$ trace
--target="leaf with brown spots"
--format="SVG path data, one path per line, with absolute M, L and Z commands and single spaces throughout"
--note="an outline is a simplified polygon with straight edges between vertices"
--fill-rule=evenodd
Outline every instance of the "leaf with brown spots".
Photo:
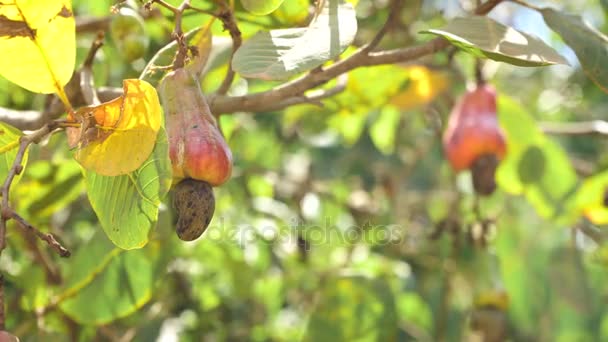
M 28 1 L 22 0 L 0 0 L 0 55 L 2 59 L 0 66 L 0 75 L 22 87 L 36 93 L 58 93 L 62 100 L 67 104 L 67 99 L 64 94 L 63 87 L 70 79 L 75 65 L 75 23 L 69 0 Z

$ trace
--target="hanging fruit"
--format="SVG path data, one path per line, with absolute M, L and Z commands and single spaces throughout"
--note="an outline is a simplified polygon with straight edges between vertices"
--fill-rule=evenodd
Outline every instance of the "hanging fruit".
M 455 106 L 450 114 L 448 125 L 443 137 L 443 146 L 446 157 L 453 168 L 457 171 L 471 169 L 473 177 L 473 184 L 477 193 L 484 195 L 490 195 L 495 189 L 494 174 L 499 161 L 503 158 L 506 152 L 506 143 L 504 134 L 498 123 L 496 99 L 496 90 L 489 84 L 478 84 L 473 90 L 469 90 Z
M 175 186 L 173 190 L 174 199 L 173 204 L 177 213 L 176 233 L 180 239 L 188 241 L 196 239 L 203 233 L 209 224 L 215 208 L 215 202 L 212 186 L 219 186 L 229 179 L 232 169 L 232 154 L 218 127 L 216 119 L 212 115 L 196 78 L 183 68 L 179 68 L 169 73 L 162 79 L 158 88 L 166 119 L 166 125 L 169 143 L 169 153 L 172 165 Z
M 197 80 L 184 69 L 180 68 L 167 74 L 160 82 L 159 91 L 165 114 L 167 131 L 169 142 L 169 151 L 173 169 L 174 178 L 180 179 L 189 178 L 208 182 L 213 186 L 219 186 L 229 179 L 232 169 L 232 154 L 217 125 L 217 121 L 211 113 Z

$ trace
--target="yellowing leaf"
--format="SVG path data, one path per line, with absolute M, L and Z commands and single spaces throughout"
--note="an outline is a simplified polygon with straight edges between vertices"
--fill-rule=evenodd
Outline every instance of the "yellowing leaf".
M 70 0 L 47 0 L 43 1 L 23 0 L 0 0 L 0 55 L 2 59 L 0 66 L 0 74 L 20 86 L 34 92 L 41 93 L 50 93 L 57 92 L 65 103 L 67 100 L 64 95 L 63 86 L 70 80 L 75 64 L 75 24 Z
M 81 123 L 81 128 L 68 128 L 68 139 L 73 146 L 76 141 L 79 147 L 74 158 L 85 168 L 105 176 L 115 176 L 131 172 L 139 168 L 152 152 L 161 123 L 161 108 L 156 90 L 147 82 L 135 79 L 123 80 L 124 95 L 109 102 L 93 107 L 88 107 L 75 112 L 74 119 Z
M 435 97 L 442 93 L 449 86 L 449 78 L 445 73 L 435 71 L 423 66 L 412 66 L 405 69 L 409 75 L 409 86 L 403 91 L 394 96 L 389 102 L 403 110 L 412 109 L 419 106 L 425 105 L 432 101 Z
M 606 206 L 606 193 L 608 189 L 608 172 L 604 171 L 584 180 L 577 194 L 577 205 L 587 219 L 595 224 L 601 225 L 608 224 L 608 206 Z

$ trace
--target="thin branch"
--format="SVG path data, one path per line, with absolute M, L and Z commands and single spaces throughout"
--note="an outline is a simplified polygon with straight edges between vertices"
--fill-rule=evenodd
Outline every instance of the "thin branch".
M 50 259 L 46 251 L 42 250 L 38 244 L 35 236 L 31 235 L 29 231 L 22 229 L 21 234 L 32 254 L 37 263 L 41 265 L 45 272 L 47 281 L 51 284 L 57 285 L 61 284 L 62 279 L 60 271 L 58 265 L 55 264 L 52 259 Z
M 225 95 L 229 89 L 234 79 L 235 74 L 232 68 L 232 61 L 235 53 L 242 44 L 242 37 L 241 32 L 238 27 L 233 10 L 229 7 L 224 4 L 221 11 L 217 17 L 222 21 L 225 30 L 229 30 L 228 31 L 232 39 L 232 50 L 231 55 L 229 60 L 227 72 L 223 81 L 216 93 L 220 95 Z
M 151 5 L 155 3 L 167 9 L 173 13 L 173 14 L 177 14 L 180 10 L 178 8 L 162 0 L 150 0 L 144 4 L 144 8 L 147 10 L 151 10 Z
M 69 250 L 68 250 L 59 243 L 52 234 L 48 233 L 44 233 L 40 231 L 15 212 L 13 211 L 10 218 L 11 218 L 18 222 L 21 227 L 26 231 L 37 236 L 40 240 L 44 241 L 54 250 L 62 257 L 69 257 L 71 254 Z
M 47 124 L 38 130 L 31 133 L 31 134 L 20 137 L 18 150 L 14 161 L 9 171 L 6 179 L 0 189 L 2 199 L 0 207 L 0 254 L 6 246 L 6 224 L 8 220 L 13 219 L 41 239 L 45 241 L 63 257 L 69 256 L 69 252 L 58 243 L 51 234 L 45 234 L 40 232 L 19 215 L 10 207 L 9 200 L 10 189 L 15 177 L 21 173 L 23 169 L 23 159 L 27 150 L 31 144 L 37 144 L 45 137 L 53 133 L 57 127 L 58 122 L 52 122 Z
M 302 96 L 297 96 L 288 98 L 280 102 L 270 105 L 267 110 L 270 111 L 278 110 L 294 105 L 307 103 L 312 104 L 323 107 L 322 99 L 328 98 L 338 94 L 342 92 L 346 89 L 347 74 L 343 74 L 338 77 L 338 83 L 334 87 L 327 89 L 317 89 L 309 92 L 309 93 Z
M 572 122 L 564 122 L 560 123 L 556 122 L 544 122 L 539 124 L 543 132 L 547 134 L 562 135 L 608 135 L 608 122 L 601 120 L 592 120 L 594 121 Z
M 55 120 L 61 116 L 65 111 L 62 104 L 59 106 L 55 106 L 44 112 L 33 110 L 17 110 L 8 108 L 0 107 L 0 121 L 1 121 L 22 130 L 32 131 L 38 129 L 47 122 Z M 96 90 L 100 102 L 106 102 L 116 98 L 124 93 L 123 92 L 122 88 L 112 87 L 101 87 Z M 79 107 L 86 104 L 83 98 L 81 98 L 77 101 L 71 101 L 75 106 Z M 71 96 L 69 100 L 73 100 Z
M 95 56 L 99 49 L 103 46 L 104 36 L 104 32 L 99 32 L 96 38 L 92 43 L 86 58 L 81 67 L 79 71 L 80 73 L 80 89 L 86 104 L 89 105 L 98 105 L 100 102 L 96 90 L 94 86 L 94 82 L 92 68 Z
M 337 62 L 318 72 L 307 74 L 270 90 L 263 92 L 234 97 L 217 95 L 211 96 L 209 101 L 212 112 L 220 114 L 231 113 L 241 111 L 262 112 L 276 107 L 276 103 L 279 103 L 291 97 L 300 96 L 306 91 L 321 85 L 342 74 L 359 67 L 386 64 L 400 63 L 414 60 L 441 50 L 450 44 L 442 38 L 437 38 L 420 46 L 369 53 L 363 47 L 347 58 Z
M 338 76 L 360 67 L 409 62 L 445 49 L 451 46 L 448 41 L 442 38 L 436 38 L 423 44 L 416 46 L 373 52 L 368 52 L 366 46 L 358 50 L 350 56 L 316 72 L 312 72 L 264 92 L 232 97 L 219 94 L 209 95 L 209 104 L 213 113 L 222 114 L 228 114 L 238 112 L 261 112 L 273 110 L 280 110 L 299 101 L 290 98 L 299 98 L 300 103 L 307 102 L 303 94 L 307 91 L 321 85 Z M 102 102 L 105 96 L 109 100 L 122 94 L 122 89 L 116 88 L 102 88 L 97 91 Z M 476 9 L 475 13 L 483 16 L 504 0 L 489 0 Z M 10 115 L 3 115 L 0 107 L 0 119 L 9 123 L 16 122 L 15 126 L 22 127 L 16 119 L 4 120 L 6 116 L 18 118 L 17 112 L 11 110 Z M 32 113 L 27 113 L 30 118 Z M 152 3 L 157 1 L 148 1 Z
M 590 226 L 585 223 L 583 223 L 576 226 L 575 229 L 592 240 L 593 241 L 598 245 L 601 246 L 605 240 L 604 236 L 600 230 Z
M 368 52 L 372 50 L 380 43 L 383 38 L 394 26 L 400 16 L 403 3 L 403 1 L 399 0 L 392 0 L 388 7 L 389 14 L 387 19 L 382 27 L 379 31 L 374 37 L 371 42 L 367 44 L 364 48 Z

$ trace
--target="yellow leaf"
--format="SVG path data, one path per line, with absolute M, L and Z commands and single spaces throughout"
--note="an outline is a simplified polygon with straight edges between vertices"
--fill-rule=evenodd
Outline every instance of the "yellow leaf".
M 584 210 L 584 214 L 587 218 L 590 221 L 595 224 L 600 225 L 608 224 L 608 209 L 605 207 L 600 205 L 596 205 L 598 206 L 591 207 Z
M 0 74 L 9 80 L 24 88 L 37 93 L 50 93 L 57 92 L 64 102 L 68 100 L 64 97 L 63 87 L 70 79 L 74 69 L 76 48 L 75 43 L 75 24 L 70 0 L 0 0 L 0 55 L 2 59 L 0 66 Z
M 425 105 L 429 103 L 444 91 L 445 91 L 449 84 L 449 77 L 444 73 L 435 71 L 423 66 L 411 66 L 406 69 L 409 75 L 409 84 L 407 88 L 393 97 L 390 102 L 392 104 L 403 110 L 412 109 L 419 106 Z
M 492 307 L 504 311 L 508 310 L 509 304 L 509 297 L 507 293 L 503 291 L 497 290 L 489 290 L 481 293 L 476 297 L 475 301 L 475 305 L 477 308 L 488 307 Z
M 105 176 L 115 176 L 132 172 L 141 166 L 144 161 L 148 158 L 154 147 L 158 131 L 161 125 L 161 108 L 156 90 L 147 82 L 135 79 L 123 80 L 124 95 L 118 98 L 95 107 L 86 107 L 75 112 L 73 119 L 80 123 L 80 128 L 68 128 L 68 140 L 72 146 L 78 146 L 75 158 L 83 167 Z

